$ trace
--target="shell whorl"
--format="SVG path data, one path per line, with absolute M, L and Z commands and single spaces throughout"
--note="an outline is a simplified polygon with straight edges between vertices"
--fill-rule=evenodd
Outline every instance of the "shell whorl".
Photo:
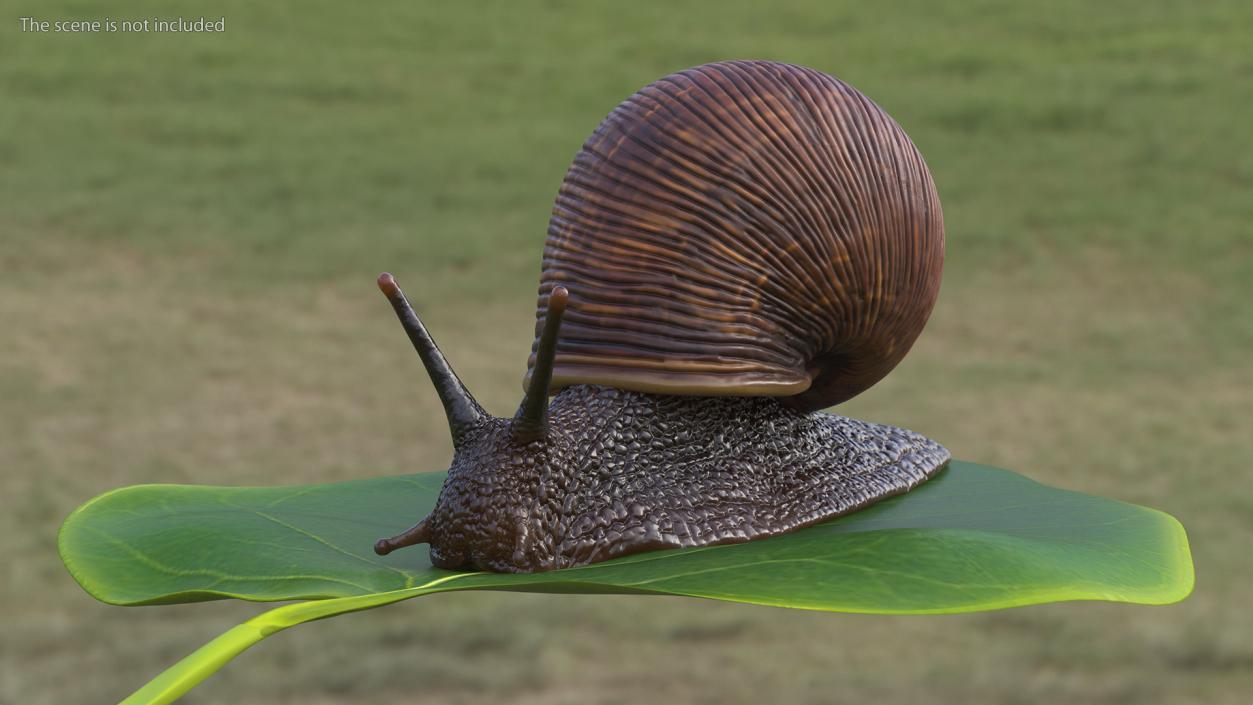
M 553 209 L 543 259 L 538 318 L 544 320 L 549 292 L 558 284 L 570 287 L 571 298 L 556 350 L 552 389 L 574 384 L 598 384 L 639 391 L 672 394 L 785 396 L 797 409 L 816 409 L 846 401 L 878 381 L 901 360 L 921 331 L 938 295 L 944 247 L 943 221 L 935 186 L 921 155 L 898 124 L 860 92 L 833 77 L 808 68 L 763 61 L 735 61 L 703 65 L 662 78 L 619 104 L 583 145 L 562 184 Z

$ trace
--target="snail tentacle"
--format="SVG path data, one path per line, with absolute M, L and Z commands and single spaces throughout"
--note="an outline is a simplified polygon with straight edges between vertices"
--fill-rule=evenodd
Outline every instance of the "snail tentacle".
M 380 539 L 374 544 L 374 550 L 377 555 L 384 556 L 399 548 L 430 542 L 430 531 L 428 521 L 429 517 L 420 521 L 412 527 L 392 537 Z
M 541 335 L 538 343 L 534 367 L 529 379 L 524 397 L 512 422 L 511 431 L 516 440 L 524 442 L 541 438 L 546 434 L 548 422 L 548 396 L 560 327 L 569 296 L 567 288 L 557 285 L 552 290 L 549 297 Z
M 453 370 L 390 273 L 383 273 L 378 278 L 377 282 L 380 289 L 388 299 L 421 360 L 445 409 L 454 445 L 459 445 L 461 440 L 485 418 L 486 414 Z

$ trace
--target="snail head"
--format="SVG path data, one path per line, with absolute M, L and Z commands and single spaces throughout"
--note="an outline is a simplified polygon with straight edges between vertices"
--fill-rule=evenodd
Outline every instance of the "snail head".
M 537 544 L 537 533 L 531 529 L 540 499 L 538 492 L 540 475 L 548 464 L 549 444 L 548 394 L 559 331 L 569 294 L 563 286 L 554 287 L 549 296 L 542 332 L 537 346 L 535 366 L 528 380 L 525 395 L 513 419 L 496 418 L 485 412 L 456 375 L 390 273 L 378 277 L 378 286 L 391 303 L 403 327 L 419 355 L 444 406 L 454 446 L 454 457 L 448 475 L 458 481 L 446 483 L 431 514 L 403 533 L 377 541 L 373 550 L 381 556 L 403 547 L 428 542 L 433 565 L 443 568 L 500 570 L 526 563 L 543 563 L 544 548 Z M 531 497 L 534 501 L 519 503 L 518 497 Z

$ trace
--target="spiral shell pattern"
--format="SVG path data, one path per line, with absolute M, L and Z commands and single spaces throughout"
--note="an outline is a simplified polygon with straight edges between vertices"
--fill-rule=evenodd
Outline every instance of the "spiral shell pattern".
M 665 394 L 782 396 L 793 407 L 810 410 L 837 404 L 870 387 L 897 365 L 920 333 L 939 293 L 945 234 L 938 195 L 924 160 L 903 130 L 888 114 L 853 87 L 813 69 L 765 61 L 730 61 L 699 66 L 657 80 L 616 107 L 584 144 L 569 170 L 555 201 L 544 252 L 537 319 L 543 321 L 548 293 L 559 283 L 572 292 L 557 348 L 552 387 L 594 384 Z

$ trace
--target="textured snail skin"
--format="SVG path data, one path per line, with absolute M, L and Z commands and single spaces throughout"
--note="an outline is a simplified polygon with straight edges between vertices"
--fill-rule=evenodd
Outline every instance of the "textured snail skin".
M 734 543 L 772 536 L 836 517 L 913 487 L 941 469 L 951 456 L 943 447 L 911 431 L 822 413 L 796 411 L 769 397 L 707 398 L 648 394 L 598 386 L 575 385 L 560 392 L 549 407 L 550 427 L 546 438 L 526 443 L 515 442 L 506 419 L 488 418 L 466 436 L 455 457 L 434 511 L 428 519 L 431 562 L 440 568 L 527 572 L 573 567 L 648 550 Z
M 559 191 L 548 228 L 537 317 L 544 319 L 548 291 L 562 283 L 578 293 L 565 319 L 553 373 L 553 388 L 582 383 L 672 394 L 787 396 L 792 406 L 810 411 L 840 403 L 876 383 L 901 360 L 921 331 L 938 295 L 944 248 L 943 219 L 935 187 L 923 159 L 901 127 L 877 105 L 849 85 L 816 70 L 766 61 L 735 61 L 703 65 L 662 78 L 624 101 L 601 123 L 576 156 Z

